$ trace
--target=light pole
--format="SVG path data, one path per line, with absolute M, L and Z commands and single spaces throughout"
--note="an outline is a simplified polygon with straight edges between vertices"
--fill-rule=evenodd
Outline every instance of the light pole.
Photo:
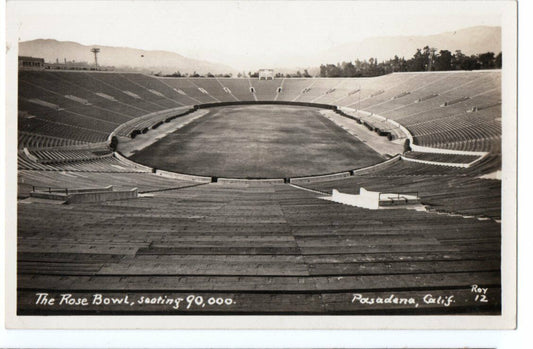
M 98 70 L 97 54 L 101 51 L 100 50 L 99 48 L 93 48 L 90 50 L 93 54 L 94 52 L 95 62 L 95 69 Z

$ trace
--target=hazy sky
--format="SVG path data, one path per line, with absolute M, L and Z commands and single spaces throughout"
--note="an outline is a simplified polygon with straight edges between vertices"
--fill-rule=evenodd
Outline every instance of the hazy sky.
M 306 62 L 306 58 L 329 47 L 377 36 L 412 35 L 429 35 L 477 25 L 499 26 L 501 4 L 495 1 L 475 2 L 457 1 L 451 2 L 409 1 L 373 2 L 351 1 L 273 1 L 269 2 L 235 1 L 68 1 L 8 1 L 8 16 L 15 16 L 21 41 L 44 38 L 78 42 L 87 45 L 93 44 L 131 47 L 150 50 L 164 50 L 176 52 L 188 57 L 223 63 L 234 67 L 243 68 L 262 66 L 296 65 Z

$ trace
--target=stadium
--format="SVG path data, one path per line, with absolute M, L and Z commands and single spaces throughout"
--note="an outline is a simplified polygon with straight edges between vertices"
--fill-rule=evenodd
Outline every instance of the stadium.
M 404 72 L 361 78 L 223 78 L 163 77 L 131 72 L 20 70 L 18 76 L 18 190 L 17 311 L 19 315 L 197 314 L 381 315 L 501 314 L 501 215 L 502 117 L 501 70 Z
M 6 324 L 13 328 L 311 328 L 315 329 L 450 328 L 462 329 L 511 328 L 515 325 L 516 217 L 516 101 L 515 2 L 394 2 L 350 2 L 142 1 L 69 3 L 10 2 L 7 19 L 6 124 Z

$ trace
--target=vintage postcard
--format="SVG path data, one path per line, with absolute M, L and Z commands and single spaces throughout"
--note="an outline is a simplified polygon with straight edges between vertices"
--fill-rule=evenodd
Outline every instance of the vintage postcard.
M 516 326 L 516 263 L 517 3 L 513 1 L 256 1 L 7 1 L 7 129 L 6 266 L 6 323 L 9 328 L 354 329 L 508 329 Z

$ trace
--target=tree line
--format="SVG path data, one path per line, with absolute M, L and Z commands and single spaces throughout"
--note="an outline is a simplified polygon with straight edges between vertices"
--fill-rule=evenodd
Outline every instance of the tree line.
M 391 59 L 379 62 L 377 58 L 371 58 L 367 60 L 358 60 L 333 64 L 322 64 L 316 76 L 323 77 L 369 77 L 383 75 L 396 72 L 441 71 L 495 69 L 501 69 L 502 65 L 502 53 L 489 52 L 471 55 L 465 55 L 461 50 L 457 50 L 453 53 L 448 50 L 439 50 L 428 46 L 421 49 L 417 49 L 413 56 L 409 59 L 401 58 L 396 55 Z M 160 72 L 155 74 L 156 76 L 175 77 L 183 77 L 206 78 L 223 77 L 228 78 L 234 75 L 230 73 L 216 74 L 209 73 L 201 74 L 194 72 L 192 74 L 177 72 L 170 74 L 164 74 Z M 298 71 L 294 73 L 283 73 L 277 72 L 274 78 L 309 78 L 313 76 L 305 68 L 303 72 Z M 243 72 L 237 74 L 237 78 L 258 78 L 260 72 L 256 71 Z
M 367 77 L 383 75 L 395 72 L 439 71 L 466 70 L 495 69 L 500 69 L 502 66 L 502 52 L 496 55 L 492 52 L 471 55 L 469 56 L 462 53 L 461 50 L 457 50 L 453 53 L 447 50 L 441 50 L 437 52 L 437 49 L 426 46 L 422 49 L 418 49 L 412 58 L 406 60 L 404 57 L 400 58 L 396 55 L 394 58 L 380 62 L 376 58 L 372 58 L 362 61 L 358 59 L 353 62 L 345 62 L 334 64 L 322 64 L 320 67 L 319 77 Z

